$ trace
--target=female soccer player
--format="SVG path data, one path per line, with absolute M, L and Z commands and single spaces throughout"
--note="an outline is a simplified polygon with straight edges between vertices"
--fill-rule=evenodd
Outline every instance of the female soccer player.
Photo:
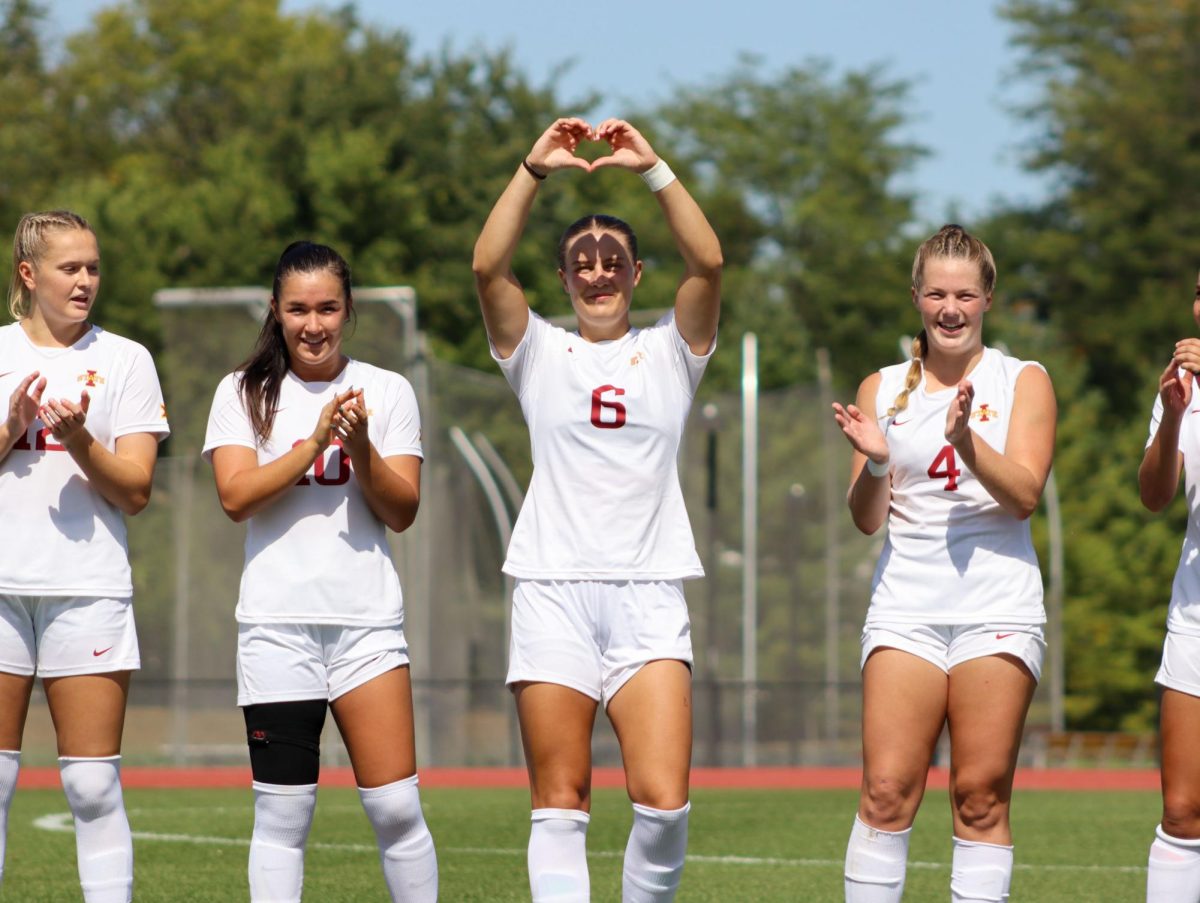
M 1051 466 L 1057 409 L 1049 377 L 1040 365 L 1014 359 L 982 344 L 983 317 L 991 304 L 996 272 L 992 255 L 983 242 L 950 224 L 919 246 L 912 270 L 912 297 L 924 327 L 913 344 L 911 363 L 886 367 L 862 381 L 855 405 L 833 404 L 835 418 L 854 450 L 848 503 L 856 526 L 869 535 L 888 523 L 888 535 L 876 570 L 863 637 L 863 781 L 859 806 L 845 858 L 846 903 L 897 903 L 903 892 L 909 837 L 937 740 L 945 724 L 950 728 L 954 844 L 950 895 L 954 901 L 1007 900 L 1012 868 L 1009 804 L 1020 737 L 1044 656 L 1042 584 L 1027 520 L 1037 505 Z
M 634 816 L 623 869 L 624 901 L 670 901 L 676 896 L 686 848 L 691 740 L 690 628 L 681 580 L 702 575 L 676 473 L 676 454 L 692 398 L 715 345 L 722 260 L 718 239 L 697 204 L 639 132 L 624 120 L 608 119 L 595 128 L 579 118 L 562 118 L 540 136 L 495 205 L 476 244 L 473 264 L 483 315 L 494 356 L 520 400 L 533 446 L 534 474 L 509 547 L 504 570 L 515 578 L 508 682 L 515 694 L 529 774 L 533 809 L 528 861 L 533 901 L 576 903 L 590 898 L 584 843 L 590 808 L 591 736 L 599 701 L 603 701 L 620 743 Z M 633 231 L 619 218 L 587 215 L 567 228 L 558 245 L 558 275 L 578 318 L 576 331 L 555 328 L 531 311 L 510 266 L 534 199 L 547 176 L 562 169 L 595 170 L 610 165 L 640 173 L 659 202 L 685 264 L 673 311 L 649 329 L 632 329 L 629 316 L 632 294 L 643 272 Z M 607 142 L 612 153 L 590 163 L 575 155 L 581 141 Z
M 394 902 L 425 903 L 437 898 L 437 863 L 418 797 L 411 690 L 400 586 L 387 543 L 386 528 L 400 532 L 412 525 L 418 509 L 421 459 L 420 424 L 414 393 L 404 377 L 348 358 L 341 350 L 343 330 L 352 313 L 351 276 L 346 262 L 331 247 L 298 241 L 285 249 L 276 267 L 270 309 L 251 357 L 218 385 L 212 407 L 203 451 L 212 463 L 221 504 L 231 520 L 249 522 L 238 606 L 238 703 L 244 710 L 254 782 L 255 816 L 249 859 L 250 896 L 256 901 L 300 901 L 304 851 L 316 801 L 320 736 L 329 706 L 349 752 L 364 809 L 376 833 L 386 882 Z
M 9 309 L 15 322 L 0 329 L 0 396 L 8 399 L 6 418 L 0 428 L 0 520 L 11 526 L 0 545 L 0 865 L 2 869 L 6 820 L 17 778 L 22 737 L 35 675 L 41 677 L 56 732 L 62 783 L 74 817 L 79 876 L 87 903 L 122 903 L 131 899 L 133 878 L 132 842 L 119 777 L 121 739 L 131 671 L 141 667 L 132 609 L 132 589 L 124 516 L 136 514 L 148 503 L 159 442 L 168 432 L 160 385 L 147 349 L 88 322 L 100 286 L 99 247 L 89 223 L 73 212 L 53 211 L 22 216 L 15 233 Z
M 1200 371 L 1200 338 L 1186 338 L 1176 343 L 1171 360 L 1159 378 L 1159 392 L 1152 411 L 1149 437 L 1138 475 L 1142 502 L 1150 511 L 1162 511 L 1175 496 L 1182 470 L 1189 514 L 1182 550 L 1172 589 L 1162 662 L 1155 681 L 1163 687 L 1160 718 L 1163 813 L 1149 855 L 1147 903 L 1200 903 L 1200 766 L 1194 753 L 1200 743 L 1200 568 L 1197 564 L 1197 551 L 1200 547 L 1200 499 L 1196 490 L 1200 473 L 1200 435 L 1195 417 L 1194 379 Z M 1193 304 L 1193 318 L 1200 324 L 1200 281 L 1198 277 Z

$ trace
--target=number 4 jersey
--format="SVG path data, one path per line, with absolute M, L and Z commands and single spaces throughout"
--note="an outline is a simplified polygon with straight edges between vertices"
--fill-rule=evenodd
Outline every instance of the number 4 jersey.
M 1045 622 L 1042 582 L 1027 520 L 1020 520 L 1004 511 L 957 456 L 944 437 L 947 411 L 957 392 L 953 386 L 936 392 L 926 391 L 924 378 L 909 397 L 908 405 L 892 418 L 886 414 L 904 385 L 908 363 L 882 368 L 875 411 L 890 448 L 892 489 L 887 538 L 874 575 L 867 625 L 882 622 L 958 624 L 998 621 L 1015 624 L 1039 624 Z M 987 347 L 969 377 L 975 393 L 969 428 L 997 452 L 1005 451 L 1017 380 L 1023 368 L 1039 364 L 1017 360 Z
M 703 576 L 677 476 L 677 454 L 692 400 L 711 354 L 695 356 L 679 333 L 671 313 L 650 328 L 633 330 L 614 341 L 591 343 L 530 313 L 526 334 L 509 359 L 495 358 L 518 397 L 530 432 L 534 468 L 531 482 L 510 542 L 504 572 L 517 578 L 542 580 L 669 580 Z
M 330 445 L 295 485 L 249 519 L 245 545 L 245 557 L 236 616 L 239 623 L 326 623 L 384 627 L 402 622 L 402 595 L 383 524 L 371 511 L 357 483 L 348 454 L 336 442 Z M 312 435 L 323 407 L 348 388 L 362 389 L 368 414 L 368 436 L 381 457 L 422 456 L 417 400 L 409 383 L 401 375 L 350 359 L 333 382 L 303 382 L 289 370 L 282 381 L 276 415 L 268 442 L 257 442 L 237 386 L 239 374 L 228 374 L 215 391 L 202 454 L 207 458 L 220 446 L 240 446 L 255 450 L 260 467 L 275 460 Z

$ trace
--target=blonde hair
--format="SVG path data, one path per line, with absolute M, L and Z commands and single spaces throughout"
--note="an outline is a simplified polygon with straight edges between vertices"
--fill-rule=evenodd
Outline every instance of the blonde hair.
M 24 261 L 35 266 L 47 250 L 49 235 L 56 232 L 80 229 L 94 233 L 90 225 L 83 217 L 65 209 L 25 214 L 19 221 L 14 234 L 12 271 L 9 289 L 8 304 L 9 313 L 15 321 L 29 317 L 33 298 L 20 275 L 19 266 Z
M 912 289 L 919 294 L 923 285 L 924 271 L 927 261 L 932 258 L 944 258 L 964 260 L 977 264 L 983 293 L 988 296 L 993 294 L 996 281 L 996 267 L 992 253 L 984 243 L 957 224 L 946 224 L 935 234 L 922 243 L 915 254 L 912 270 Z M 923 360 L 928 350 L 928 336 L 923 328 L 913 341 L 911 348 L 911 363 L 902 389 L 887 412 L 888 417 L 894 417 L 906 408 L 910 394 L 919 384 L 922 374 Z

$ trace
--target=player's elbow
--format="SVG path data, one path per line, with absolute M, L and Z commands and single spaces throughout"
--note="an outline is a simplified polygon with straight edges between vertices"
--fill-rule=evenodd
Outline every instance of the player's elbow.
M 148 487 L 143 490 L 136 490 L 125 497 L 119 507 L 126 516 L 135 516 L 147 507 L 150 499 L 150 490 Z

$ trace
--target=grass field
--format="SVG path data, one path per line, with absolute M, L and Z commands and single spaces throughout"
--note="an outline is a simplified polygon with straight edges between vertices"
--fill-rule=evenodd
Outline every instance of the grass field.
M 694 793 L 688 858 L 679 903 L 782 901 L 842 903 L 841 861 L 857 794 L 851 791 L 696 789 Z M 1013 882 L 1013 903 L 1119 902 L 1144 900 L 1145 860 L 1160 806 L 1156 792 L 1025 791 L 1016 796 L 1017 864 Z M 125 795 L 135 837 L 136 901 L 194 902 L 246 900 L 245 864 L 252 816 L 250 790 L 128 790 Z M 524 850 L 528 832 L 528 797 L 524 790 L 423 789 L 426 814 L 438 848 L 442 901 L 528 901 Z M 7 865 L 0 900 L 45 903 L 79 900 L 70 820 L 61 790 L 19 790 L 9 820 Z M 373 838 L 354 790 L 322 789 L 307 856 L 305 899 L 314 903 L 387 901 Z M 949 896 L 950 827 L 945 791 L 930 790 L 913 834 L 905 901 L 946 901 Z M 594 901 L 619 901 L 621 857 L 631 812 L 621 790 L 597 790 L 588 841 Z

